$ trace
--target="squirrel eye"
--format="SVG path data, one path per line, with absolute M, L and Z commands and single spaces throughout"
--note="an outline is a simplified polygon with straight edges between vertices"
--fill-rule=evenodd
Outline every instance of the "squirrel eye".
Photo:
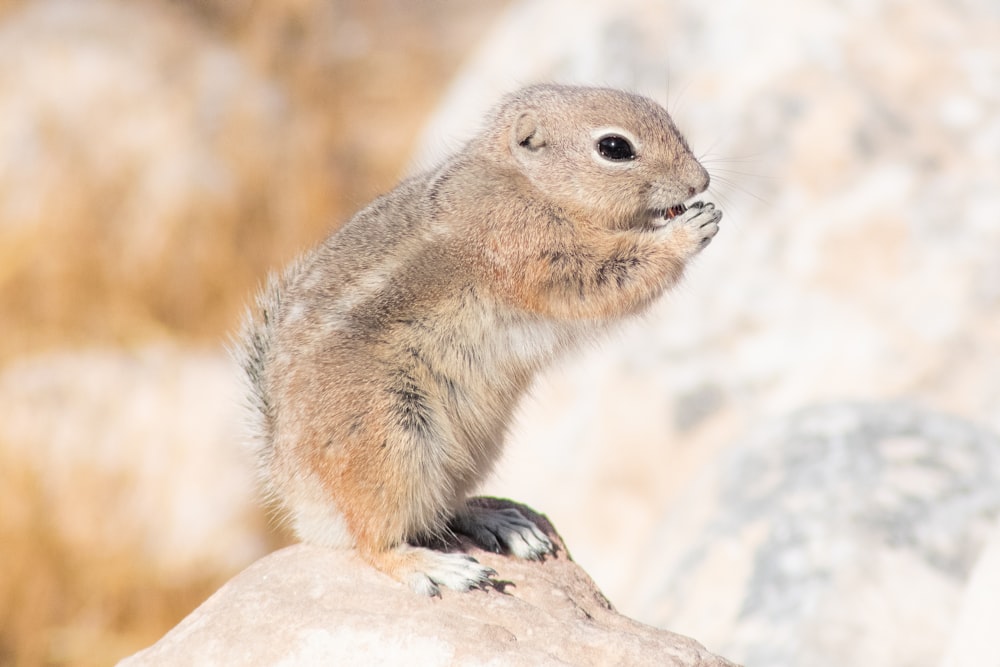
M 599 139 L 596 144 L 599 154 L 606 159 L 613 161 L 620 161 L 633 160 L 636 156 L 633 148 L 630 142 L 620 135 L 608 135 Z

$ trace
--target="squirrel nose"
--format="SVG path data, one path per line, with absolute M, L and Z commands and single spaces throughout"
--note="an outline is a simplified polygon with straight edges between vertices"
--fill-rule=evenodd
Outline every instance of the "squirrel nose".
M 688 197 L 692 197 L 697 194 L 704 191 L 708 188 L 710 181 L 710 177 L 706 169 L 701 165 L 693 161 L 690 177 L 688 188 Z

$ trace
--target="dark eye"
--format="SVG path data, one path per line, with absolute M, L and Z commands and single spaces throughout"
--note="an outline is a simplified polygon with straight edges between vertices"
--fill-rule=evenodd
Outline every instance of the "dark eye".
M 601 156 L 612 161 L 620 161 L 633 160 L 636 156 L 633 148 L 630 142 L 622 136 L 616 135 L 608 135 L 601 138 L 597 141 L 597 149 Z

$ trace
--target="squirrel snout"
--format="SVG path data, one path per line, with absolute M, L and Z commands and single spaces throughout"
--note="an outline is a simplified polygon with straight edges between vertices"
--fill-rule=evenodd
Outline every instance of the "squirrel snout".
M 692 197 L 704 191 L 709 187 L 710 181 L 710 176 L 708 172 L 702 165 L 692 158 L 689 168 L 688 178 L 686 180 L 688 184 L 688 196 Z

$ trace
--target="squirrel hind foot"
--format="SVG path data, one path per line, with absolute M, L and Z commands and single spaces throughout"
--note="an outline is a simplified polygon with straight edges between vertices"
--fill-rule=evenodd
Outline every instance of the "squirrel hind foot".
M 397 580 L 408 585 L 415 593 L 431 597 L 440 596 L 439 585 L 458 591 L 467 591 L 474 588 L 482 589 L 491 584 L 491 577 L 496 576 L 496 571 L 481 564 L 471 556 L 459 553 L 442 553 L 423 547 L 418 547 L 404 544 L 389 550 L 366 554 L 367 561 L 377 569 Z
M 555 551 L 553 543 L 533 522 L 523 516 L 516 508 L 492 508 L 468 505 L 449 522 L 450 529 L 467 536 L 483 549 L 499 553 L 503 549 L 520 558 L 530 560 L 539 560 Z

